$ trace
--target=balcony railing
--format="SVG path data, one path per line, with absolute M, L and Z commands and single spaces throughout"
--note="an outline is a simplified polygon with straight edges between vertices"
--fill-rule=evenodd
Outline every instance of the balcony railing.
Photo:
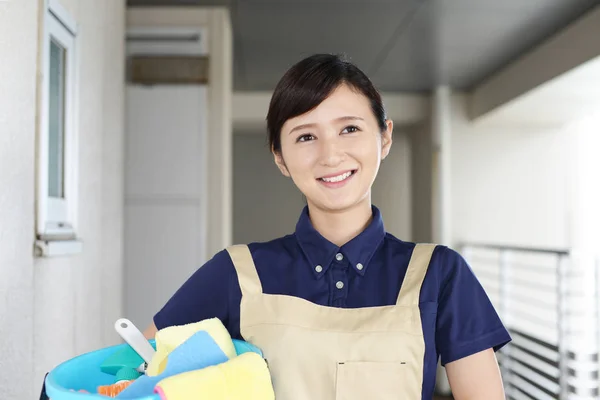
M 513 337 L 513 342 L 500 351 L 498 356 L 508 399 L 523 400 L 575 399 L 580 400 L 600 399 L 600 259 L 595 255 L 578 254 L 565 250 L 526 248 L 468 243 L 461 247 L 461 251 L 484 287 Z

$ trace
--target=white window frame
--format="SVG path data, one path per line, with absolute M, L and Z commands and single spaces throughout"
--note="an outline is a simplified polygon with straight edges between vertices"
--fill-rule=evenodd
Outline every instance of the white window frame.
M 71 247 L 78 253 L 80 245 L 76 240 L 78 197 L 78 116 L 78 75 L 79 65 L 77 43 L 77 25 L 75 21 L 57 0 L 45 0 L 44 21 L 42 44 L 42 76 L 40 122 L 38 144 L 37 220 L 36 224 L 37 248 L 39 255 L 52 255 L 50 243 L 60 242 L 61 255 L 68 253 Z M 64 170 L 63 174 L 64 198 L 56 198 L 48 195 L 49 151 L 49 87 L 50 45 L 52 39 L 66 49 L 65 69 L 63 139 Z M 67 241 L 73 242 L 75 246 L 64 246 Z

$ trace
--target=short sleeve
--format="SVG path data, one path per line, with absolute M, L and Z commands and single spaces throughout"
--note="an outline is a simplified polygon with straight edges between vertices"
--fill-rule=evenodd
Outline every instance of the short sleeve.
M 441 253 L 441 262 L 442 276 L 438 307 L 436 334 L 436 345 L 443 365 L 491 348 L 497 351 L 511 340 L 509 333 L 503 324 L 484 289 L 463 257 L 452 249 L 446 248 Z
M 230 309 L 230 299 L 235 284 L 233 280 L 237 281 L 237 276 L 231 259 L 227 251 L 223 250 L 199 268 L 188 279 L 173 295 L 154 317 L 154 323 L 159 330 L 166 327 L 191 323 L 215 317 L 220 319 L 231 333 L 232 328 L 232 313 Z

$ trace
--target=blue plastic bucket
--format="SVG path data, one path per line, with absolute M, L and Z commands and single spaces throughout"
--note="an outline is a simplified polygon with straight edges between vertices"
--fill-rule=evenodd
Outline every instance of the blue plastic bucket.
M 128 344 L 122 344 L 109 347 L 80 355 L 65 362 L 59 365 L 48 374 L 45 379 L 45 394 L 52 400 L 90 400 L 94 399 L 101 400 L 105 400 L 109 397 L 97 394 L 98 386 L 113 384 L 116 376 L 102 372 L 100 367 L 105 360 L 114 353 L 125 348 Z M 233 339 L 233 342 L 238 355 L 248 352 L 256 352 L 262 356 L 262 352 L 258 348 L 247 342 Z M 159 395 L 153 395 L 138 398 L 137 400 L 160 400 Z M 79 390 L 84 390 L 90 393 L 76 392 Z

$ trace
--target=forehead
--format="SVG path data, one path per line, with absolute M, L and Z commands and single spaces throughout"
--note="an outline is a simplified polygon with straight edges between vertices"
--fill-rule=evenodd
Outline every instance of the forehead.
M 351 88 L 345 84 L 337 88 L 322 102 L 314 109 L 304 114 L 292 118 L 285 122 L 282 128 L 283 131 L 290 129 L 299 124 L 312 123 L 321 124 L 330 122 L 341 117 L 350 116 L 360 117 L 367 121 L 376 120 L 372 114 L 369 99 L 359 91 Z

